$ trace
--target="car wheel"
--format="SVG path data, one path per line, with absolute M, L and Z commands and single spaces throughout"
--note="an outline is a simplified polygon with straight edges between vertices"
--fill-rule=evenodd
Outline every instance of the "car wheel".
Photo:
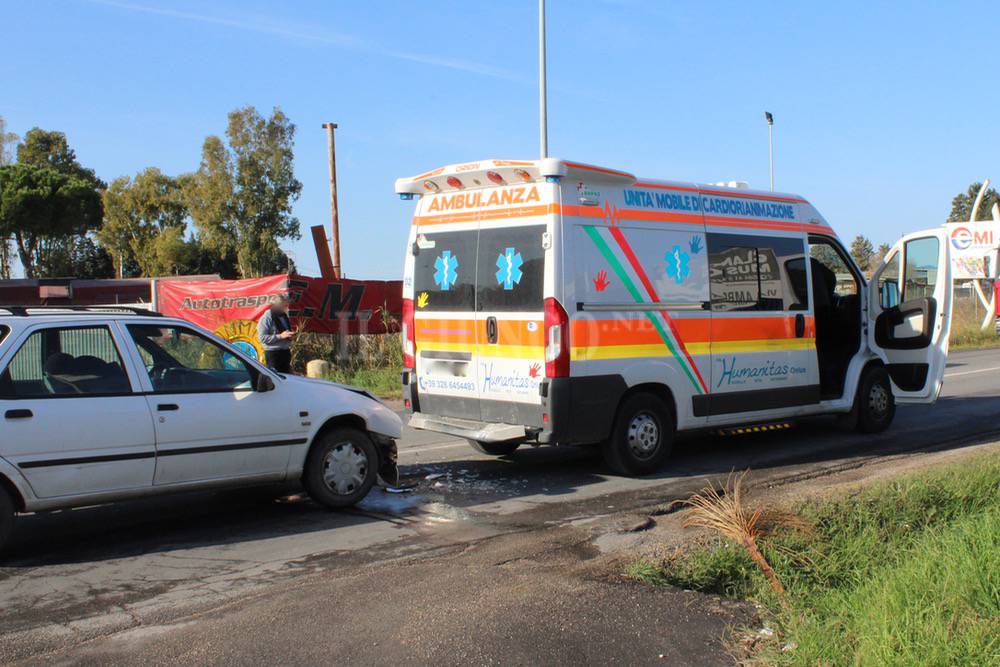
M 505 456 L 513 454 L 517 450 L 521 444 L 520 442 L 501 442 L 497 443 L 472 440 L 468 440 L 469 444 L 478 452 L 486 455 L 497 456 Z
M 855 400 L 855 408 L 857 415 L 857 430 L 863 433 L 878 433 L 887 429 L 893 420 L 896 408 L 889 375 L 883 366 L 872 366 L 864 372 L 860 381 Z
M 379 464 L 378 452 L 370 437 L 364 432 L 353 428 L 343 427 L 333 429 L 320 436 L 311 449 L 307 458 L 303 479 L 304 486 L 311 497 L 317 502 L 331 508 L 351 507 L 365 497 L 376 481 Z
M 0 486 L 0 554 L 4 551 L 8 543 L 13 530 L 15 514 L 15 505 L 9 493 Z
M 675 424 L 672 412 L 661 399 L 651 394 L 642 393 L 629 396 L 620 406 L 610 438 L 602 444 L 602 453 L 607 464 L 617 473 L 630 476 L 648 474 L 660 469 L 671 451 L 675 434 Z

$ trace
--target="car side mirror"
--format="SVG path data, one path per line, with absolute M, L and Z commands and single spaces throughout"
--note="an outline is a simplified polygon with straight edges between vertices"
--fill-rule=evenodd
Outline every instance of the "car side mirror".
M 260 373 L 257 378 L 255 390 L 258 392 L 267 392 L 275 389 L 275 385 L 271 377 L 264 373 Z

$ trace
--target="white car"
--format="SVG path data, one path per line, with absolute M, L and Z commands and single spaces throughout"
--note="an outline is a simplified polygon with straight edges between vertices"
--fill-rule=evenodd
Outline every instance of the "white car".
M 0 306 L 0 550 L 9 538 L 16 513 L 52 510 L 185 490 L 300 481 L 313 499 L 329 508 L 351 506 L 363 498 L 380 476 L 391 484 L 397 482 L 395 440 L 401 436 L 401 421 L 394 412 L 363 390 L 321 381 L 282 375 L 265 368 L 228 343 L 184 321 L 124 308 L 49 309 Z

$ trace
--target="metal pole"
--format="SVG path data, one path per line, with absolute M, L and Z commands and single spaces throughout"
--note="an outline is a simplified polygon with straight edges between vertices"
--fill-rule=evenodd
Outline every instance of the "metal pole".
M 331 240 L 332 250 L 332 263 L 333 277 L 338 280 L 341 276 L 341 255 L 340 250 L 338 206 L 335 149 L 334 130 L 338 127 L 336 123 L 329 122 L 322 125 L 327 130 L 330 188 L 331 224 L 332 236 Z
M 540 158 L 548 158 L 547 133 L 547 100 L 546 77 L 545 4 L 545 0 L 539 0 L 539 79 L 540 145 Z
M 773 192 L 775 188 L 774 185 L 774 175 L 773 152 L 773 124 L 769 124 L 769 162 L 770 184 L 770 191 Z

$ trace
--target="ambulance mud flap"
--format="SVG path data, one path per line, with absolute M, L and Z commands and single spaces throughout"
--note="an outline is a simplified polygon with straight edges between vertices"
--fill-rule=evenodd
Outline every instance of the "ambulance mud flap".
M 554 442 L 562 444 L 589 444 L 601 441 L 609 437 L 619 403 L 627 388 L 624 378 L 619 375 L 599 375 L 549 379 L 539 387 L 542 394 L 543 406 L 550 419 L 549 430 L 540 433 L 539 442 Z

